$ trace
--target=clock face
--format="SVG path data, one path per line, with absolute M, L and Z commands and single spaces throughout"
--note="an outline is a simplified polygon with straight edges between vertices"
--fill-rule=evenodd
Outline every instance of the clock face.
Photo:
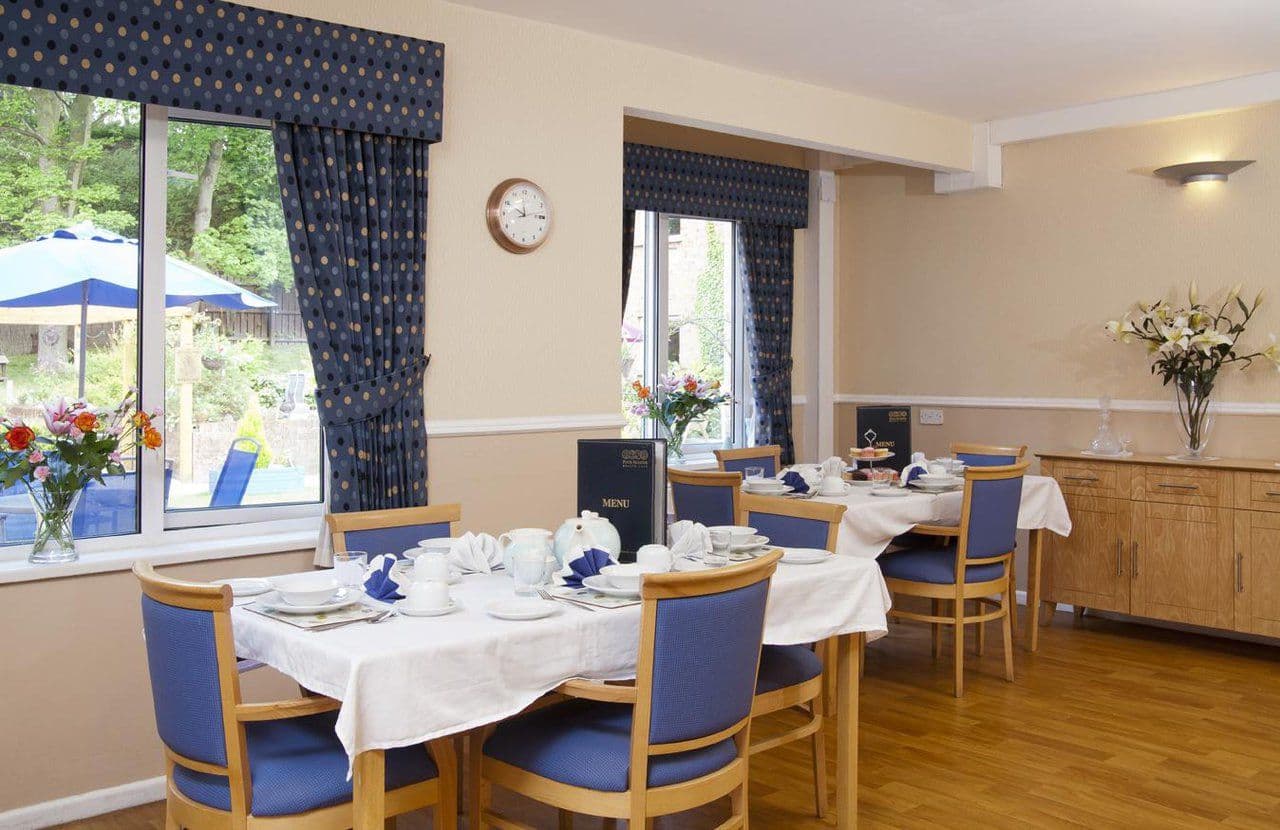
M 542 244 L 548 236 L 551 225 L 551 211 L 545 192 L 534 183 L 522 179 L 505 181 L 496 188 L 490 198 L 488 213 L 489 226 L 496 240 L 508 250 L 521 253 L 532 251 Z

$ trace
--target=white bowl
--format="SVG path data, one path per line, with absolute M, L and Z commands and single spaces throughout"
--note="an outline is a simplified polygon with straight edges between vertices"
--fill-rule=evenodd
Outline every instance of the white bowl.
M 334 597 L 341 586 L 329 571 L 276 577 L 272 581 L 273 587 L 278 591 L 282 599 L 288 604 L 306 606 L 323 604 Z
M 748 480 L 746 483 L 746 489 L 751 492 L 764 493 L 771 493 L 782 492 L 786 490 L 787 486 L 784 482 L 772 479 L 764 480 Z
M 642 578 L 645 573 L 653 573 L 655 569 L 647 569 L 636 563 L 610 565 L 603 567 L 600 572 L 609 584 L 619 589 L 638 592 L 641 586 Z
M 737 545 L 745 543 L 757 534 L 757 530 L 755 528 L 743 526 L 713 526 L 708 528 L 708 531 L 725 531 L 729 533 L 731 544 Z
M 938 474 L 922 473 L 918 478 L 922 481 L 929 483 L 936 483 L 940 484 L 947 483 L 951 483 L 957 480 L 955 476 L 948 474 Z
M 426 552 L 437 551 L 447 554 L 455 540 L 450 537 L 440 537 L 431 539 L 421 540 L 417 543 L 417 547 L 411 548 L 403 552 L 404 556 L 409 559 L 414 559 Z

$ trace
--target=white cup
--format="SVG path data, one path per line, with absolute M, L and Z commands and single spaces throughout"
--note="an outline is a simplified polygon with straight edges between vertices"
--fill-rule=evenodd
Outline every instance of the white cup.
M 443 551 L 428 551 L 415 558 L 413 568 L 413 578 L 415 582 L 439 581 L 448 583 L 450 567 L 447 558 Z
M 426 611 L 436 610 L 447 607 L 451 602 L 449 587 L 446 581 L 432 580 L 428 581 L 416 581 L 408 586 L 406 590 L 406 602 L 411 609 Z
M 843 495 L 845 491 L 844 483 L 841 477 L 837 476 L 825 476 L 819 486 L 818 493 L 825 496 L 836 496 Z
M 667 546 L 660 544 L 648 544 L 640 547 L 636 553 L 636 562 L 640 567 L 641 571 L 647 573 L 663 573 L 671 570 L 673 563 L 673 556 L 671 551 Z
M 948 476 L 951 472 L 949 463 L 942 461 L 933 461 L 928 464 L 928 473 L 931 475 L 944 476 Z

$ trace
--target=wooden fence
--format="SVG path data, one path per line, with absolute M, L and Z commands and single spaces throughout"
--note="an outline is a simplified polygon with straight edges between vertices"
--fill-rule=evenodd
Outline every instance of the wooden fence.
M 267 341 L 272 345 L 281 344 L 306 343 L 306 338 L 296 294 L 291 291 L 285 292 L 282 286 L 275 286 L 269 293 L 276 306 L 262 310 L 230 311 L 207 306 L 203 310 L 208 316 L 220 320 L 224 336 L 236 339 L 250 337 Z

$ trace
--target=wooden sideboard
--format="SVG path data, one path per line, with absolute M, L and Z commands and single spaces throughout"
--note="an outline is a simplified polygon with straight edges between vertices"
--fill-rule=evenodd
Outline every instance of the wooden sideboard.
M 1223 459 L 1196 463 L 1139 455 L 1118 459 L 1071 453 L 1039 453 L 1042 473 L 1058 480 L 1073 520 L 1073 532 L 1067 539 L 1050 534 L 1045 542 L 1042 598 L 1047 601 L 1181 623 L 1280 638 L 1280 467 L 1273 461 Z

